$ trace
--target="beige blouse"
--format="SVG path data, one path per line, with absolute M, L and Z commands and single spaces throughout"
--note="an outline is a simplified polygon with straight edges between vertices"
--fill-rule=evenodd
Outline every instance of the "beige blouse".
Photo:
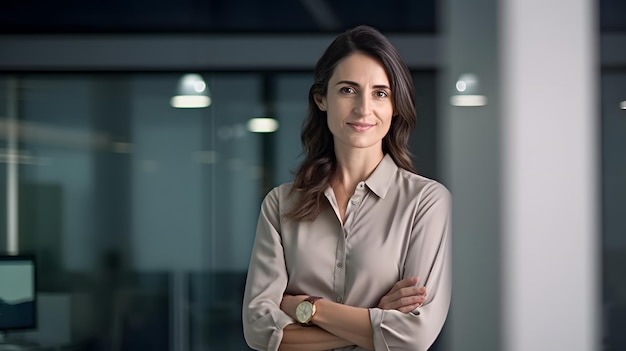
M 440 183 L 398 168 L 390 156 L 386 155 L 366 181 L 359 183 L 346 211 L 346 221 L 342 224 L 334 194 L 330 186 L 325 192 L 328 204 L 314 221 L 292 221 L 282 217 L 292 207 L 297 195 L 289 194 L 291 183 L 274 188 L 263 201 L 248 272 L 242 311 L 244 335 L 249 346 L 257 350 L 278 350 L 286 324 L 297 323 L 279 308 L 283 293 L 318 296 L 352 306 L 368 308 L 373 330 L 375 350 L 427 350 L 437 337 L 447 316 L 451 294 L 450 193 Z M 418 285 L 427 287 L 427 299 L 423 305 L 410 313 L 402 313 L 396 310 L 383 310 L 376 307 L 381 299 L 398 280 L 414 276 L 421 278 Z M 362 350 L 355 346 L 343 350 Z

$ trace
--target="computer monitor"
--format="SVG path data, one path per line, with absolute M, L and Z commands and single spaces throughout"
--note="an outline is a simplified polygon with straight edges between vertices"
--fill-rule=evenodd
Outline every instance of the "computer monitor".
M 36 270 L 35 257 L 27 255 L 0 255 L 0 332 L 6 332 L 19 329 L 34 329 L 37 327 Z

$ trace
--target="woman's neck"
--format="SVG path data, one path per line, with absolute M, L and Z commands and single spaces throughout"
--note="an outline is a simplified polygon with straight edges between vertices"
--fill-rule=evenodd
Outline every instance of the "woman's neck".
M 337 161 L 337 170 L 334 177 L 334 181 L 343 185 L 347 192 L 351 195 L 359 182 L 367 179 L 376 168 L 384 156 L 382 149 L 378 152 L 372 152 L 372 150 L 356 150 L 348 153 L 336 153 Z
M 349 199 L 352 197 L 359 182 L 363 181 L 368 178 L 380 162 L 384 156 L 381 149 L 380 153 L 369 150 L 357 150 L 361 152 L 340 153 L 336 152 L 337 162 L 337 167 L 336 172 L 331 181 L 331 185 L 333 189 L 337 203 L 340 218 L 343 224 L 346 220 L 346 213 Z

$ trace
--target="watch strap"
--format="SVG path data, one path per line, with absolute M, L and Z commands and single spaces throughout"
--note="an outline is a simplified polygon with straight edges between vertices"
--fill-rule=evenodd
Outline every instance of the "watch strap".
M 309 296 L 308 298 L 303 301 L 307 301 L 314 305 L 316 301 L 322 299 L 322 297 L 314 296 Z

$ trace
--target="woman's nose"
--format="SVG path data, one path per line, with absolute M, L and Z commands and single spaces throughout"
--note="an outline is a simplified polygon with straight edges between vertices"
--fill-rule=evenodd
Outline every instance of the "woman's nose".
M 355 101 L 354 112 L 359 115 L 367 115 L 371 113 L 372 105 L 371 97 L 370 99 L 367 95 L 362 95 Z

